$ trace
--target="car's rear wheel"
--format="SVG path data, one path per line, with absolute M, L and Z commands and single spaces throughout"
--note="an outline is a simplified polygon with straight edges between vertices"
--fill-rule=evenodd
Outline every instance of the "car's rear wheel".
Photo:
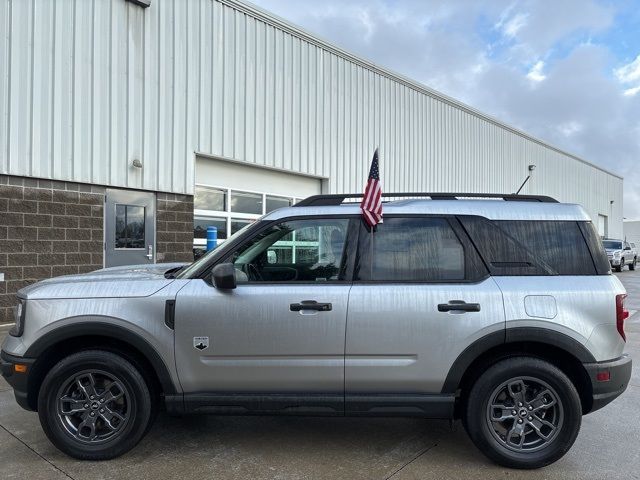
M 68 455 L 79 459 L 102 460 L 116 457 L 128 451 L 138 443 L 146 432 L 151 419 L 152 397 L 144 379 L 136 367 L 124 358 L 113 353 L 99 350 L 89 350 L 73 354 L 63 359 L 51 369 L 44 379 L 38 398 L 38 411 L 41 424 L 47 436 L 56 447 Z
M 575 387 L 566 375 L 553 365 L 539 359 L 528 357 L 517 357 L 503 360 L 493 365 L 480 376 L 470 391 L 467 401 L 465 425 L 472 440 L 482 453 L 499 464 L 513 468 L 539 468 L 555 462 L 569 450 L 578 435 L 581 423 L 581 403 Z

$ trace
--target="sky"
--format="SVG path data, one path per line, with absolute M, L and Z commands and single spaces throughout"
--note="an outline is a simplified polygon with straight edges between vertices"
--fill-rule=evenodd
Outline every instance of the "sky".
M 351 52 L 422 83 L 593 163 L 624 177 L 624 214 L 626 218 L 640 219 L 640 0 L 498 0 L 492 1 L 452 0 L 252 0 L 258 5 Z

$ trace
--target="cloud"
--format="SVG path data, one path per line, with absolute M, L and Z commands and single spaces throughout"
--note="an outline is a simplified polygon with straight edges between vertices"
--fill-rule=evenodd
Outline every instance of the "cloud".
M 528 17 L 528 14 L 522 13 L 518 13 L 509 18 L 501 17 L 500 21 L 496 24 L 496 28 L 502 32 L 504 36 L 511 37 L 515 37 L 522 28 L 526 26 Z
M 635 60 L 621 67 L 614 70 L 614 74 L 622 84 L 627 85 L 631 84 L 632 86 L 624 90 L 624 96 L 634 96 L 640 92 L 640 55 L 638 55 Z
M 423 83 L 594 163 L 625 177 L 625 217 L 640 218 L 640 128 L 640 50 L 617 57 L 616 48 L 621 38 L 632 47 L 640 27 L 640 17 L 631 5 L 626 12 L 618 10 L 625 2 L 604 4 L 596 0 L 506 0 L 462 2 L 450 2 L 443 0 L 340 0 L 315 1 L 311 0 L 254 0 L 265 8 L 354 53 Z M 635 22 L 626 36 L 618 30 L 618 19 Z M 615 30 L 617 40 L 608 43 L 601 39 Z
M 537 83 L 545 80 L 547 75 L 544 75 L 543 71 L 545 64 L 543 61 L 539 60 L 533 66 L 526 76 L 533 82 Z

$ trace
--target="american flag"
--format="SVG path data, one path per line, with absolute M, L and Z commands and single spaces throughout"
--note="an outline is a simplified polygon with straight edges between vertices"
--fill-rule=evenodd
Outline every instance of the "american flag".
M 378 148 L 375 149 L 367 183 L 365 189 L 363 198 L 360 206 L 364 219 L 370 227 L 372 227 L 382 222 L 382 218 L 381 185 L 379 173 Z

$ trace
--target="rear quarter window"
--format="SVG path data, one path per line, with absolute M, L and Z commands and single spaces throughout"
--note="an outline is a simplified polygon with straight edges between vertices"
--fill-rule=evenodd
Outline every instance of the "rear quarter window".
M 608 262 L 605 255 L 604 260 L 607 264 L 606 270 L 602 259 L 602 247 L 595 245 L 589 222 L 565 221 L 527 221 L 513 220 L 491 221 L 481 217 L 466 216 L 459 218 L 493 275 L 592 275 L 609 273 Z
M 596 275 L 596 270 L 589 249 L 577 222 L 563 221 L 497 221 L 495 222 L 505 233 L 507 232 L 518 242 L 524 246 L 530 253 L 550 267 L 559 275 Z

